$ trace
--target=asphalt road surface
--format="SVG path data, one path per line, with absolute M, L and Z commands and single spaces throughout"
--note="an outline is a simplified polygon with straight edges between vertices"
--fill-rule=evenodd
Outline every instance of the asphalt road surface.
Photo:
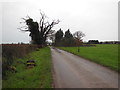
M 111 70 L 107 68 L 95 63 L 90 61 L 77 56 L 62 50 L 54 48 L 51 47 L 52 56 L 53 64 L 53 71 L 54 83 L 54 87 L 57 88 L 118 88 L 118 73 Z

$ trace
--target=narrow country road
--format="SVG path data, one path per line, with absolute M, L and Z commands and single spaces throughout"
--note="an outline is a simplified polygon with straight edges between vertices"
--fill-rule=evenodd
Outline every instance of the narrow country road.
M 53 72 L 54 82 L 55 88 L 118 88 L 118 76 L 117 72 L 115 72 L 106 68 L 102 66 L 84 59 L 72 54 L 65 51 L 54 48 L 51 47 L 52 56 L 53 64 Z

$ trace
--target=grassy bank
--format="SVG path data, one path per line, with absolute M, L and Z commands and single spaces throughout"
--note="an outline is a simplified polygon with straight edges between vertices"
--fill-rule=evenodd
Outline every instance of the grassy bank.
M 37 51 L 35 51 L 31 53 L 23 59 L 17 59 L 15 63 L 14 62 L 13 66 L 16 66 L 17 73 L 12 73 L 10 72 L 6 73 L 10 75 L 8 77 L 7 80 L 3 80 L 3 88 L 51 88 L 52 86 L 51 87 L 52 81 L 51 65 L 51 58 L 50 49 L 48 48 L 42 48 Z M 31 60 L 31 59 L 36 61 L 36 66 L 30 69 L 27 68 L 25 64 L 22 64 L 25 63 L 27 60 Z M 24 63 L 20 63 L 21 62 L 22 62 Z
M 96 47 L 79 47 L 80 48 L 80 52 L 77 51 L 78 47 L 61 47 L 59 48 L 62 49 L 77 55 L 85 58 L 100 64 L 110 68 L 114 70 L 118 70 L 118 45 L 112 44 L 106 44 L 102 45 L 96 45 Z
M 5 79 L 7 76 L 6 71 L 7 73 L 8 67 L 9 67 L 13 64 L 16 59 L 14 58 L 22 58 L 27 55 L 31 52 L 34 51 L 39 47 L 41 47 L 39 45 L 35 45 L 25 44 L 4 44 L 0 45 L 1 47 L 2 45 L 2 52 L 1 51 L 0 53 L 2 53 L 2 74 L 3 77 L 1 78 Z M 22 50 L 22 54 L 21 52 Z

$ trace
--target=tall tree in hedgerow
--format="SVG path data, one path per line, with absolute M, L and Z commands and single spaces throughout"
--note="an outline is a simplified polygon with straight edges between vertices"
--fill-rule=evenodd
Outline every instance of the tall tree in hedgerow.
M 60 22 L 59 21 L 58 19 L 57 21 L 53 20 L 54 21 L 50 22 L 46 20 L 46 15 L 44 13 L 40 12 L 40 19 L 38 24 L 38 22 L 34 22 L 34 20 L 32 18 L 28 17 L 27 19 L 23 18 L 25 20 L 27 27 L 24 27 L 18 28 L 22 31 L 26 31 L 30 32 L 29 36 L 31 37 L 31 41 L 33 44 L 37 44 L 44 45 L 46 44 L 46 40 L 48 36 L 51 32 L 53 27 Z

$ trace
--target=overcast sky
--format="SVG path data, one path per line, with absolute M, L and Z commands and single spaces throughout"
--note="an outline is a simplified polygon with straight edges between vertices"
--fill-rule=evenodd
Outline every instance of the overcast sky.
M 2 43 L 21 42 L 29 42 L 30 40 L 29 33 L 25 33 L 18 30 L 17 28 L 18 28 L 21 26 L 19 22 L 24 21 L 20 18 L 26 17 L 28 15 L 36 21 L 39 21 L 40 13 L 39 15 L 39 10 L 43 11 L 51 20 L 53 19 L 57 20 L 58 18 L 60 21 L 61 22 L 52 29 L 55 29 L 56 31 L 60 28 L 65 32 L 68 28 L 73 33 L 76 31 L 82 31 L 86 35 L 83 39 L 84 41 L 93 40 L 105 41 L 107 40 L 111 41 L 112 40 L 118 40 L 118 1 L 120 0 L 27 0 L 2 0 L 0 4 L 0 14 L 2 17 L 0 15 L 0 31 L 2 30 Z

